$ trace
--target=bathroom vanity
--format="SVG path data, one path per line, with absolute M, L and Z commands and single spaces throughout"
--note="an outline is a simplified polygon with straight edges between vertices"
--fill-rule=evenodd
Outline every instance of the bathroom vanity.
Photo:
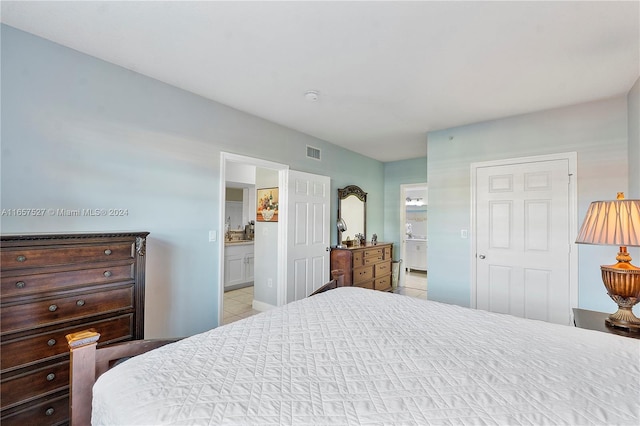
M 227 291 L 247 286 L 253 283 L 254 277 L 254 241 L 250 240 L 241 240 L 237 241 L 225 242 L 224 286 L 224 290 Z

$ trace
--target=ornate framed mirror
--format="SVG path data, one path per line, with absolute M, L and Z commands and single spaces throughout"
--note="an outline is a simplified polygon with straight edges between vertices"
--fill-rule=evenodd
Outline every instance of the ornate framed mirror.
M 367 194 L 359 187 L 355 185 L 350 185 L 343 188 L 338 188 L 338 219 L 343 219 L 346 225 L 346 231 L 338 231 L 338 246 L 341 246 L 343 241 L 349 239 L 354 241 L 356 233 L 364 235 L 366 240 L 366 202 Z

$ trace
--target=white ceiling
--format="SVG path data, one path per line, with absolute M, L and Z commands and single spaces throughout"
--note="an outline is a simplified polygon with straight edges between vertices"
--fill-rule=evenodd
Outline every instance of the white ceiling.
M 289 2 L 95 2 L 1 2 L 1 22 L 211 99 L 385 162 L 426 156 L 426 132 L 486 120 L 626 94 L 640 74 L 640 2 Z M 321 96 L 316 103 L 305 101 L 304 92 L 317 89 Z

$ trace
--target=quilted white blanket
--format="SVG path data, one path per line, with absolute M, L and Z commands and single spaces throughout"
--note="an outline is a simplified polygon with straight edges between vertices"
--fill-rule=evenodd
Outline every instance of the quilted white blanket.
M 420 300 L 398 295 L 349 287 L 334 290 L 191 337 L 126 361 L 99 378 L 94 388 L 93 425 L 175 424 L 214 425 L 234 424 L 251 425 L 371 425 L 382 424 L 427 425 L 496 424 L 500 425 L 581 424 L 640 424 L 640 340 Z

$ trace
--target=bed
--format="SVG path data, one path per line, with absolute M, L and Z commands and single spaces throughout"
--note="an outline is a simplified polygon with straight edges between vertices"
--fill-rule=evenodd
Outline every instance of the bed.
M 640 425 L 640 341 L 611 334 L 514 317 L 354 287 L 341 287 L 163 346 L 129 359 L 101 375 L 93 387 L 92 425 L 209 425 L 240 424 L 271 425 L 484 424 L 517 425 L 559 424 Z

